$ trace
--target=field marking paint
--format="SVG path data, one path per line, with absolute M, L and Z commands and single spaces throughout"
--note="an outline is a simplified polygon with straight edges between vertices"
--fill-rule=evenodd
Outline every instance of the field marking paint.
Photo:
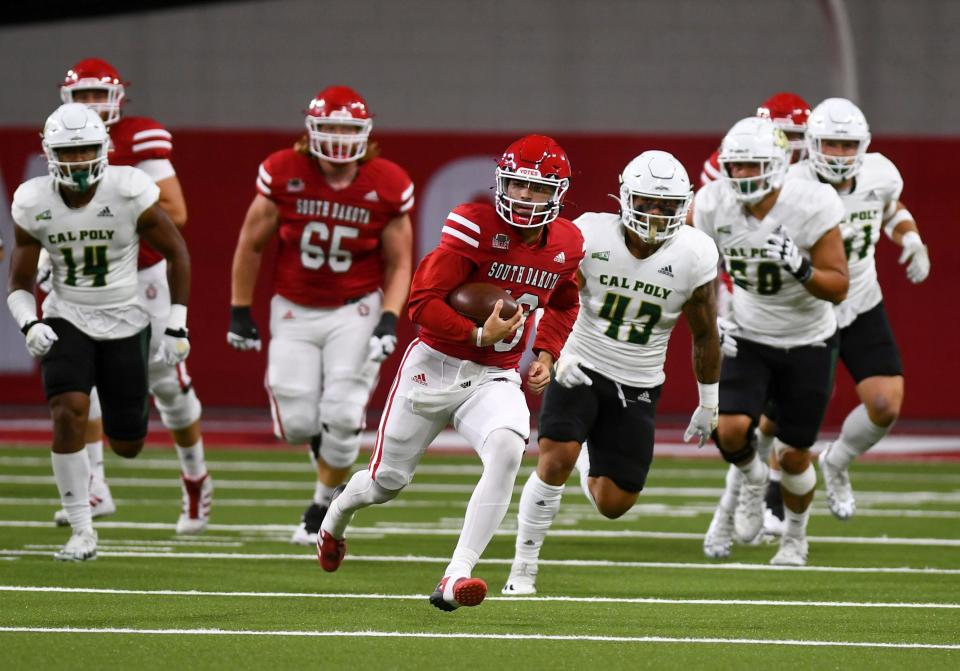
M 901 567 L 867 567 L 811 566 L 798 567 L 743 563 L 711 564 L 707 563 L 657 562 L 636 562 L 605 560 L 547 560 L 541 559 L 538 564 L 546 566 L 614 568 L 718 570 L 814 572 L 829 573 L 945 575 L 960 575 L 960 569 L 953 569 Z M 164 552 L 98 551 L 98 556 L 124 558 L 201 559 L 228 560 L 316 560 L 316 553 L 262 553 Z M 449 564 L 449 557 L 365 555 L 349 555 L 349 561 L 354 562 L 414 563 Z M 0 549 L 0 556 L 51 556 L 50 552 L 31 550 L 16 550 Z M 511 565 L 513 559 L 491 558 L 479 560 L 482 565 Z
M 949 609 L 960 609 L 960 603 L 884 602 L 849 602 L 786 600 L 700 599 L 678 599 L 643 597 L 584 597 L 562 596 L 488 596 L 485 601 L 506 601 L 593 603 L 688 605 L 804 606 L 864 608 Z M 424 594 L 399 595 L 395 594 L 258 592 L 242 591 L 170 590 L 146 590 L 99 588 L 84 588 L 49 586 L 28 586 L 0 585 L 0 592 L 61 593 L 128 595 L 207 597 L 303 598 L 374 600 L 421 600 L 428 597 Z
M 113 634 L 139 635 L 264 636 L 270 637 L 367 638 L 465 639 L 480 640 L 563 641 L 617 642 L 622 643 L 677 643 L 751 645 L 770 645 L 816 647 L 835 647 L 960 650 L 960 644 L 906 643 L 889 642 L 727 638 L 702 637 L 620 636 L 542 634 L 524 634 L 413 632 L 363 630 L 355 631 L 324 631 L 192 629 L 163 629 L 60 627 L 0 627 L 0 632 L 16 633 Z
M 628 530 L 551 529 L 550 535 L 555 537 L 590 538 L 689 540 L 702 540 L 704 534 L 689 532 L 663 532 Z M 872 545 L 905 545 L 939 547 L 960 547 L 960 539 L 885 537 L 808 536 L 809 541 L 815 543 Z M 353 536 L 460 536 L 459 521 L 453 520 L 450 527 L 424 526 L 420 523 L 403 526 L 348 527 L 348 533 Z M 207 529 L 213 531 L 239 531 L 290 532 L 295 526 L 282 524 L 247 525 L 241 524 L 209 524 Z M 161 530 L 175 530 L 175 523 L 153 523 L 97 521 L 94 527 L 104 529 Z M 0 520 L 0 527 L 27 528 L 51 528 L 51 522 L 24 520 Z M 495 532 L 495 536 L 515 536 L 516 529 L 502 528 Z

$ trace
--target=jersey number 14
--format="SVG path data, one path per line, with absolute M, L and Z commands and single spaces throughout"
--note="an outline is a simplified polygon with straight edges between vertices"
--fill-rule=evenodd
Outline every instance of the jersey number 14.
M 83 262 L 82 275 L 87 276 L 92 276 L 93 280 L 91 286 L 96 287 L 106 286 L 106 278 L 108 271 L 107 246 L 99 246 L 87 246 L 83 248 Z M 63 257 L 67 272 L 65 280 L 65 284 L 69 286 L 77 286 L 77 265 L 72 248 L 64 247 L 59 250 Z

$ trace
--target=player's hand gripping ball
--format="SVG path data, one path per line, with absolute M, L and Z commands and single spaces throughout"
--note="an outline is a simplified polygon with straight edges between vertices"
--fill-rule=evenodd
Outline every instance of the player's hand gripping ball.
M 511 318 L 519 308 L 515 299 L 505 290 L 492 284 L 481 282 L 474 282 L 462 285 L 454 289 L 447 297 L 447 303 L 460 314 L 470 319 L 478 326 L 482 326 L 490 316 L 498 300 L 502 300 L 503 304 L 500 314 L 500 318 L 505 320 Z

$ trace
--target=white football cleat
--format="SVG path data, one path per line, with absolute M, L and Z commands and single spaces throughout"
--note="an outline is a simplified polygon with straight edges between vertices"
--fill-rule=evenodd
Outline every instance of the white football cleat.
M 704 538 L 703 545 L 704 554 L 707 558 L 716 559 L 723 559 L 730 556 L 733 543 L 734 521 L 732 513 L 718 505 L 716 509 L 709 527 Z
M 808 543 L 806 538 L 800 538 L 790 535 L 784 535 L 781 539 L 779 549 L 775 556 L 770 560 L 770 564 L 774 565 L 789 566 L 805 566 L 807 561 L 808 551 Z
M 91 515 L 94 519 L 107 516 L 116 512 L 116 507 L 110 490 L 105 480 L 96 479 L 91 475 L 90 486 L 90 495 Z M 61 508 L 55 512 L 54 517 L 55 524 L 58 526 L 69 526 L 70 524 L 66 510 Z
M 763 463 L 764 476 L 759 483 L 751 483 L 745 476 L 742 480 L 737 506 L 734 513 L 734 529 L 738 541 L 747 544 L 754 540 L 763 528 L 765 505 L 765 497 L 769 480 L 769 468 Z
M 96 559 L 96 554 L 98 537 L 96 532 L 92 527 L 77 531 L 75 530 L 66 544 L 54 554 L 54 559 L 58 561 L 90 561 Z
M 535 563 L 523 562 L 514 562 L 511 568 L 510 574 L 504 586 L 501 591 L 502 594 L 509 596 L 523 596 L 536 594 L 536 579 L 538 568 Z
M 204 532 L 208 524 L 214 488 L 209 473 L 194 480 L 181 473 L 182 503 L 182 512 L 177 521 L 176 534 L 198 534 Z
M 841 520 L 848 520 L 854 516 L 856 509 L 856 505 L 849 476 L 848 469 L 835 467 L 828 461 L 827 456 L 834 443 L 832 443 L 827 449 L 820 453 L 818 461 L 826 489 L 828 506 L 835 517 Z

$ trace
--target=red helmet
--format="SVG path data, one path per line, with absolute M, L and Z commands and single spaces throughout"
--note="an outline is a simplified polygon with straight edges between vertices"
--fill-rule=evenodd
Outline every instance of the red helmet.
M 99 113 L 107 125 L 114 123 L 120 119 L 120 108 L 125 96 L 125 87 L 128 83 L 123 81 L 117 71 L 111 64 L 104 60 L 96 58 L 87 58 L 79 62 L 68 70 L 61 86 L 60 95 L 63 103 L 77 102 L 73 96 L 75 91 L 88 90 L 102 90 L 107 92 L 107 100 L 100 102 L 83 102 Z
M 312 99 L 306 112 L 305 124 L 309 135 L 311 154 L 333 163 L 348 163 L 361 159 L 366 152 L 369 137 L 373 124 L 369 108 L 365 100 L 354 90 L 345 86 L 332 86 L 323 90 Z
M 804 138 L 792 136 L 790 134 L 804 134 L 811 111 L 810 105 L 798 95 L 788 92 L 779 92 L 770 97 L 757 110 L 756 116 L 769 119 L 788 135 L 793 153 L 791 162 L 796 162 L 804 157 L 806 149 Z
M 541 135 L 528 135 L 510 144 L 496 164 L 496 209 L 501 218 L 512 225 L 520 227 L 538 227 L 553 221 L 558 216 L 562 201 L 569 186 L 571 171 L 570 164 L 565 152 L 552 138 Z M 510 181 L 523 182 L 528 195 L 527 199 L 507 195 Z M 543 202 L 533 202 L 533 194 L 547 194 L 547 200 Z

